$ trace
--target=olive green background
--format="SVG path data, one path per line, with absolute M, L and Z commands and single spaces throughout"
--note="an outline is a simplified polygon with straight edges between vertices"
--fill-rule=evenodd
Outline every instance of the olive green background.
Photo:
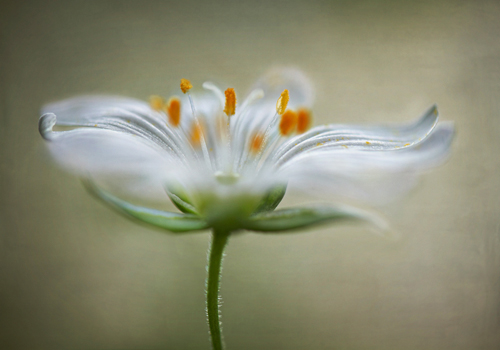
M 450 161 L 424 176 L 418 187 L 402 200 L 376 209 L 392 223 L 393 238 L 379 237 L 365 226 L 339 225 L 291 235 L 242 234 L 231 239 L 224 262 L 222 319 L 227 349 L 500 349 L 500 1 L 366 1 L 155 2 L 151 1 L 2 1 L 0 7 L 1 44 L 0 49 L 0 349 L 209 349 L 204 307 L 204 283 L 208 233 L 176 237 L 130 223 L 90 197 L 77 179 L 51 164 L 36 128 L 41 104 L 82 93 L 113 93 L 142 98 L 175 90 L 180 77 L 187 77 L 198 87 L 206 78 L 230 83 L 242 97 L 256 78 L 270 67 L 283 64 L 301 67 L 316 85 L 315 123 L 356 123 L 405 121 L 414 118 L 436 101 L 444 120 L 455 120 L 458 132 Z

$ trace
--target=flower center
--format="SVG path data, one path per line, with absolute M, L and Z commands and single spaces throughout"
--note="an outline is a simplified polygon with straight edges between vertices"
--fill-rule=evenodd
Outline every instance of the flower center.
M 213 92 L 219 100 L 222 108 L 219 115 L 213 116 L 198 112 L 190 92 L 193 86 L 189 80 L 181 78 L 180 87 L 181 91 L 186 95 L 193 115 L 187 123 L 181 123 L 182 111 L 181 100 L 175 96 L 166 101 L 163 97 L 155 95 L 150 97 L 150 107 L 158 113 L 165 113 L 169 125 L 176 139 L 178 148 L 183 152 L 186 160 L 195 160 L 203 162 L 214 173 L 218 182 L 225 185 L 231 185 L 239 181 L 240 174 L 248 172 L 259 172 L 262 167 L 287 139 L 296 134 L 304 133 L 309 127 L 311 118 L 309 112 L 305 109 L 300 109 L 296 111 L 287 108 L 290 98 L 288 89 L 284 89 L 277 100 L 274 115 L 271 119 L 265 119 L 258 123 L 252 123 L 254 117 L 248 108 L 258 99 L 263 97 L 263 90 L 254 90 L 238 110 L 236 94 L 234 88 L 228 88 L 224 92 L 208 81 L 203 84 L 204 88 Z
M 216 179 L 220 184 L 227 185 L 232 185 L 239 181 L 240 175 L 236 173 L 224 173 L 220 171 L 219 171 L 214 174 Z

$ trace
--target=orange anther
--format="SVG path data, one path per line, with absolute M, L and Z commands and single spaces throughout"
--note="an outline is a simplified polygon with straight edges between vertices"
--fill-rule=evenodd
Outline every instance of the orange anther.
M 197 147 L 198 146 L 201 144 L 201 140 L 203 133 L 203 131 L 201 126 L 197 121 L 193 122 L 190 138 L 192 145 Z
M 262 133 L 255 133 L 251 139 L 250 145 L 250 149 L 251 153 L 255 154 L 259 153 L 263 146 L 264 142 L 264 134 Z
M 225 92 L 225 103 L 224 114 L 225 112 L 228 117 L 235 114 L 236 104 L 236 97 L 235 92 L 233 88 L 228 88 Z
M 175 127 L 179 126 L 181 114 L 181 102 L 178 97 L 173 97 L 171 98 L 170 98 L 166 106 L 165 107 L 169 120 L 170 124 Z
M 282 136 L 287 136 L 291 134 L 295 129 L 297 124 L 297 113 L 291 110 L 287 110 L 282 114 L 281 119 L 279 125 L 279 129 Z
M 309 111 L 305 109 L 300 109 L 298 110 L 297 129 L 297 133 L 299 134 L 303 133 L 309 129 L 311 122 L 311 115 Z
M 189 80 L 185 79 L 181 79 L 180 86 L 181 89 L 183 93 L 185 93 L 191 89 L 193 87 Z
M 289 93 L 287 89 L 285 89 L 281 94 L 277 101 L 276 108 L 277 113 L 281 115 L 284 113 L 287 107 L 289 100 Z
M 165 99 L 160 96 L 156 95 L 152 95 L 149 99 L 150 105 L 151 108 L 157 111 L 159 111 L 163 108 L 165 103 Z

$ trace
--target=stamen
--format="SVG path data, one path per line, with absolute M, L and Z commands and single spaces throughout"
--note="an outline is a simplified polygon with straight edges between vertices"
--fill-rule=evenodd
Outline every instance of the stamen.
M 192 128 L 190 136 L 190 140 L 193 146 L 197 147 L 200 146 L 203 135 L 203 130 L 201 126 L 198 122 L 194 121 L 192 125 Z
M 277 101 L 276 108 L 276 112 L 280 115 L 282 115 L 285 111 L 289 101 L 289 93 L 287 89 L 285 89 L 281 94 L 281 95 Z
M 204 159 L 208 166 L 212 167 L 210 154 L 209 154 L 206 140 L 202 130 L 197 130 L 200 129 L 199 121 L 193 100 L 189 91 L 192 87 L 191 83 L 186 79 L 181 79 L 181 83 L 180 86 L 183 93 L 187 94 L 190 104 L 194 121 L 197 126 L 193 126 L 193 131 L 191 136 L 191 140 L 194 146 L 200 145 L 203 153 Z
M 157 111 L 158 111 L 162 110 L 165 104 L 165 99 L 160 96 L 156 95 L 152 95 L 149 99 L 150 105 L 151 108 Z
M 189 80 L 185 79 L 181 79 L 180 86 L 181 89 L 184 94 L 190 90 L 193 87 Z
M 264 134 L 262 133 L 255 133 L 251 139 L 250 146 L 250 152 L 255 155 L 256 154 L 258 154 L 261 150 L 263 146 L 264 142 Z
M 181 101 L 176 97 L 171 97 L 168 102 L 168 104 L 163 108 L 166 110 L 169 120 L 170 124 L 175 127 L 179 126 L 181 114 Z
M 311 115 L 309 111 L 305 109 L 300 109 L 298 110 L 297 129 L 297 134 L 301 134 L 305 132 L 309 129 L 311 122 Z
M 228 88 L 225 92 L 225 104 L 224 113 L 229 117 L 235 114 L 236 104 L 236 97 L 235 92 L 233 88 Z
M 287 136 L 291 134 L 294 130 L 297 124 L 297 113 L 291 110 L 285 110 L 287 111 L 282 114 L 281 119 L 279 125 L 279 130 L 281 135 L 283 136 Z

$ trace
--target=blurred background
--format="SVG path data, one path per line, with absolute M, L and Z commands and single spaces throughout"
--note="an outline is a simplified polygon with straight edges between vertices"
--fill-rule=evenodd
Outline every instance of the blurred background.
M 57 168 L 48 158 L 36 126 L 42 104 L 82 93 L 113 93 L 145 99 L 152 94 L 168 95 L 184 76 L 198 86 L 208 78 L 232 84 L 242 96 L 261 73 L 276 65 L 298 65 L 316 85 L 315 123 L 401 122 L 413 119 L 434 103 L 438 103 L 442 120 L 455 120 L 458 132 L 451 159 L 443 166 L 423 176 L 419 186 L 402 200 L 376 209 L 390 221 L 397 238 L 381 238 L 362 226 L 322 227 L 302 234 L 274 235 L 242 234 L 231 239 L 224 262 L 222 319 L 227 349 L 500 349 L 500 47 L 500 1 L 315 1 L 173 1 L 0 1 L 0 349 L 210 349 L 204 310 L 205 267 L 209 233 L 173 236 L 130 223 L 90 197 L 76 178 Z

